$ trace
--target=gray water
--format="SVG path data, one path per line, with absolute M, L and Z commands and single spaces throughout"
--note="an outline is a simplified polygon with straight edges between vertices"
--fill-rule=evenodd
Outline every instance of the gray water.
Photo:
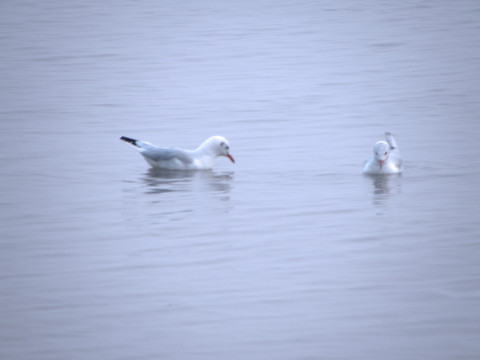
M 420 359 L 480 359 L 480 230 L 479 226 L 480 176 L 480 4 L 474 0 L 422 2 L 414 1 L 194 1 L 3 1 L 0 6 L 0 229 L 0 359 Z M 219 157 L 212 172 L 152 172 L 133 147 L 119 140 L 122 134 L 161 145 L 194 148 L 206 138 L 219 133 L 229 139 L 236 164 Z M 370 177 L 361 175 L 362 164 L 386 130 L 394 133 L 406 165 L 402 176 Z

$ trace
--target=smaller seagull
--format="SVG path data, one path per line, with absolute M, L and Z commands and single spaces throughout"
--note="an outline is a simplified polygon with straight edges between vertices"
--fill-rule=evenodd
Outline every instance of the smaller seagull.
M 129 143 L 137 147 L 142 155 L 150 166 L 157 169 L 174 170 L 207 170 L 212 168 L 215 159 L 219 156 L 225 156 L 230 159 L 232 163 L 236 162 L 229 152 L 230 146 L 227 140 L 221 136 L 212 136 L 202 143 L 199 147 L 194 150 L 188 150 L 171 147 L 160 147 L 147 142 L 137 140 L 123 136 L 120 139 Z
M 381 140 L 376 143 L 373 148 L 373 154 L 369 159 L 365 161 L 363 169 L 363 174 L 400 174 L 403 170 L 403 162 L 394 138 L 390 132 L 385 132 L 386 141 Z

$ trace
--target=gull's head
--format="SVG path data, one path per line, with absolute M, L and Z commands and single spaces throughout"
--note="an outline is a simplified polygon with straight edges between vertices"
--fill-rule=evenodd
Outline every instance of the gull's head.
M 383 162 L 387 160 L 390 152 L 390 147 L 388 143 L 384 141 L 378 141 L 374 146 L 373 150 L 375 159 L 379 162 L 380 169 L 382 169 Z
M 224 156 L 230 159 L 234 164 L 235 162 L 233 157 L 230 153 L 230 145 L 227 139 L 221 136 L 212 136 L 204 142 L 201 146 L 207 149 L 211 152 L 216 156 Z

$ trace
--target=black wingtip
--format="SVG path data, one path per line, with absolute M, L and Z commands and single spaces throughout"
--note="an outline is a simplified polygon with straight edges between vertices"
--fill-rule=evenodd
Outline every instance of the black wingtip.
M 135 139 L 123 136 L 121 136 L 120 139 L 129 143 L 135 146 L 137 146 L 137 140 L 135 140 Z

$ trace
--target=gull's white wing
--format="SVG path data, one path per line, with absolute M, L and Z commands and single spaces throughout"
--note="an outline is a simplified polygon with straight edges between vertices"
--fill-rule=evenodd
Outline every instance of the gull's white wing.
M 154 161 L 167 161 L 177 159 L 182 162 L 186 164 L 192 163 L 193 159 L 191 151 L 177 148 L 165 147 L 159 147 L 148 142 L 140 141 L 128 137 L 122 136 L 120 139 L 133 145 L 138 148 L 141 154 L 145 157 Z
M 182 149 L 170 147 L 159 147 L 154 145 L 147 142 L 143 142 L 137 141 L 136 143 L 139 148 L 142 155 L 151 159 L 155 161 L 166 161 L 171 160 L 175 158 L 181 161 L 186 163 L 190 163 L 193 161 L 192 157 L 188 151 Z
M 396 142 L 393 136 L 390 132 L 386 132 L 385 134 L 386 140 L 390 146 L 391 149 L 393 150 L 398 149 Z
M 390 132 L 386 132 L 385 135 L 387 141 L 389 145 L 391 150 L 390 159 L 395 165 L 399 170 L 401 172 L 403 169 L 403 161 L 402 159 L 395 140 L 393 136 Z

